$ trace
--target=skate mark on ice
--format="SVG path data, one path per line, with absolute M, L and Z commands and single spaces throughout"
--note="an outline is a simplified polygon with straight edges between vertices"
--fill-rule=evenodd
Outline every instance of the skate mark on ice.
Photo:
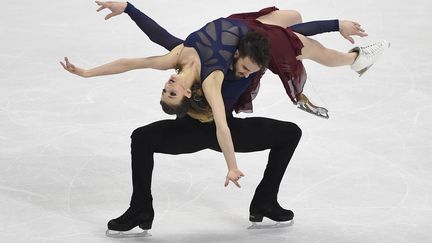
M 93 154 L 87 161 L 83 163 L 83 164 L 74 175 L 69 184 L 68 189 L 68 208 L 69 212 L 72 212 L 71 201 L 72 188 L 75 182 L 78 177 L 82 172 L 94 158 L 95 156 L 95 154 Z
M 48 200 L 48 197 L 44 195 L 37 193 L 26 190 L 10 187 L 0 186 L 0 191 L 5 191 L 18 193 L 25 194 L 29 196 L 31 196 L 43 199 L 44 200 Z
M 358 171 L 362 171 L 359 169 L 354 169 L 356 170 L 351 170 L 340 173 L 337 174 L 326 178 L 306 188 L 299 193 L 294 197 L 292 201 L 294 202 L 296 201 L 302 196 L 310 191 L 311 191 L 320 186 L 339 177 L 344 177 L 350 174 L 357 174 Z

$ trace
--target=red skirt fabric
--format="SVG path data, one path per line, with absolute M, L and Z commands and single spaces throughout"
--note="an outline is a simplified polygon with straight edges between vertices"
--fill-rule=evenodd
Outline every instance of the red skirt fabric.
M 284 28 L 279 26 L 264 24 L 256 20 L 256 19 L 279 9 L 275 7 L 268 7 L 257 12 L 241 13 L 231 15 L 227 18 L 243 20 L 253 31 L 258 31 L 264 33 L 269 39 L 271 43 L 271 58 L 268 69 L 279 76 L 290 99 L 295 102 L 298 95 L 302 93 L 306 80 L 306 74 L 305 69 L 301 61 L 297 60 L 295 57 L 301 55 L 301 51 L 303 45 L 299 38 L 294 34 L 290 28 Z M 263 75 L 265 70 L 263 70 L 259 73 L 258 73 L 248 89 L 239 100 L 235 108 L 236 112 L 252 112 L 252 101 L 258 93 L 260 79 Z

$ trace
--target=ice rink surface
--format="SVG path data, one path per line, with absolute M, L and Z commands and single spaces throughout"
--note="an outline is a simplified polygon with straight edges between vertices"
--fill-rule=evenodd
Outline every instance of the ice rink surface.
M 97 5 L 92 1 L 20 1 L 4 0 L 0 24 L 0 242 L 269 242 L 371 243 L 432 242 L 432 65 L 431 2 L 426 0 L 402 1 L 307 0 L 273 1 L 194 1 L 138 0 L 131 2 L 181 39 L 211 20 L 234 13 L 254 11 L 274 5 L 282 9 L 295 9 L 301 12 L 304 21 L 335 18 L 357 20 L 368 31 L 369 37 L 355 40 L 361 46 L 383 39 L 389 40 L 393 46 L 361 79 L 347 67 L 327 68 L 309 61 L 304 61 L 309 77 L 305 91 L 314 102 L 329 109 L 331 118 L 324 120 L 301 111 L 291 104 L 277 76 L 268 71 L 261 84 L 261 91 L 254 102 L 256 115 L 295 122 L 303 129 L 303 137 L 282 182 L 279 198 L 280 204 L 295 211 L 295 224 L 284 229 L 248 230 L 248 207 L 255 188 L 261 178 L 268 151 L 237 155 L 239 167 L 247 175 L 240 182 L 243 188 L 223 187 L 226 167 L 222 154 L 207 150 L 193 154 L 175 156 L 156 154 L 152 188 L 156 214 L 150 239 L 111 239 L 104 236 L 107 220 L 119 216 L 127 209 L 131 193 L 130 134 L 136 128 L 157 120 L 170 118 L 161 111 L 159 103 L 160 90 L 171 71 L 140 70 L 118 75 L 86 79 L 69 74 L 57 63 L 66 55 L 78 67 L 89 68 L 123 57 L 140 57 L 165 54 L 164 50 L 149 41 L 125 14 L 107 21 L 103 19 L 107 12 L 96 13 Z M 344 51 L 354 47 L 336 32 L 313 37 L 329 47 Z

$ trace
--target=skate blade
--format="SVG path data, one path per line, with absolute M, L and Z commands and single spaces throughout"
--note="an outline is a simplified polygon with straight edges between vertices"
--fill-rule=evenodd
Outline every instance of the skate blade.
M 304 105 L 299 105 L 298 108 L 311 114 L 317 116 L 321 118 L 328 119 L 329 119 L 328 110 L 326 108 L 320 107 L 316 107 L 312 109 Z
M 255 222 L 253 222 L 251 226 L 248 227 L 248 229 L 268 229 L 285 228 L 291 226 L 294 224 L 294 220 L 292 218 L 292 220 L 284 222 L 278 222 L 271 224 L 258 224 Z
M 359 75 L 359 77 L 362 77 L 366 71 L 368 71 L 380 58 L 384 53 L 384 51 L 375 61 L 375 62 L 361 70 L 357 71 L 356 71 Z M 386 42 L 387 44 L 387 49 L 391 47 L 391 43 L 390 42 Z
M 141 232 L 132 232 L 128 231 L 124 232 L 120 231 L 116 231 L 107 229 L 106 234 L 107 237 L 116 238 L 132 238 L 145 237 L 149 237 L 152 235 L 150 234 L 149 234 L 147 230 L 145 230 Z
M 359 71 L 356 72 L 359 74 L 359 77 L 362 77 L 366 71 L 367 71 L 371 68 L 373 64 L 371 64 L 371 65 Z

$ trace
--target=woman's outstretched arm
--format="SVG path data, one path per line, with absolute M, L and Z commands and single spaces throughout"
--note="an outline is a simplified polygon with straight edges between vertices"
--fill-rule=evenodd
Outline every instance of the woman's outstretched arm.
M 182 48 L 182 45 L 180 45 L 167 54 L 162 56 L 157 56 L 141 58 L 122 58 L 94 68 L 86 69 L 80 68 L 71 63 L 67 57 L 64 58 L 64 62 L 61 61 L 60 63 L 65 70 L 71 73 L 85 78 L 99 76 L 116 74 L 125 72 L 137 69 L 144 69 L 148 68 L 160 70 L 175 69 L 177 65 L 178 57 Z
M 204 81 L 202 86 L 204 94 L 212 110 L 213 115 L 216 128 L 216 134 L 218 142 L 224 156 L 228 168 L 228 172 L 225 181 L 225 186 L 228 186 L 230 180 L 238 187 L 240 187 L 238 180 L 244 175 L 238 168 L 236 160 L 234 147 L 232 139 L 230 130 L 227 123 L 226 117 L 226 113 L 221 91 L 222 84 L 224 77 L 223 71 L 218 70 L 211 73 Z

